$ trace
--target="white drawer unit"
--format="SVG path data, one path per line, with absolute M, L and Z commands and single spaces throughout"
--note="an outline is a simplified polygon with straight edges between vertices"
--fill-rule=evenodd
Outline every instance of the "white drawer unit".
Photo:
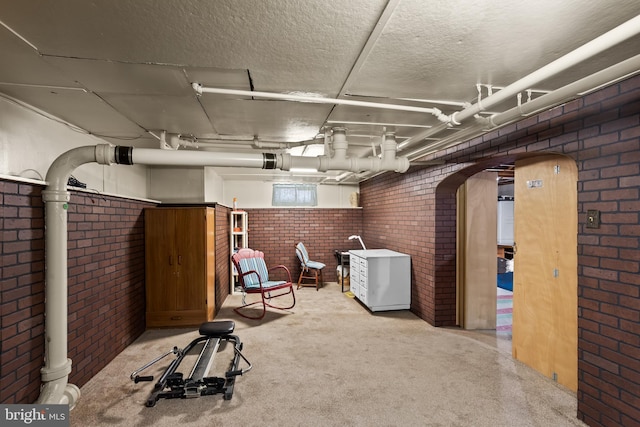
M 350 250 L 350 291 L 365 305 L 372 311 L 398 310 L 410 308 L 411 294 L 411 280 L 410 259 L 409 255 L 385 249 L 376 249 L 372 250 Z
M 354 260 L 350 258 L 350 290 L 357 298 L 359 294 L 360 270 L 359 260 Z

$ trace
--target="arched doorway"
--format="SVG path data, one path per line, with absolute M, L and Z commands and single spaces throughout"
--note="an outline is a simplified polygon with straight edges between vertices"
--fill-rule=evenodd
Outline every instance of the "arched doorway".
M 561 155 L 551 154 L 524 157 L 515 161 L 515 182 L 514 213 L 515 251 L 514 262 L 512 355 L 517 359 L 572 390 L 577 391 L 577 168 L 574 160 Z M 457 238 L 457 274 L 458 326 L 496 324 L 487 313 L 487 292 L 474 288 L 474 282 L 495 272 L 495 252 L 486 244 L 486 238 L 495 237 L 495 223 L 488 220 L 495 212 L 489 204 L 485 209 L 475 199 L 486 205 L 486 201 L 476 195 L 464 199 L 476 203 L 472 209 L 473 221 L 458 216 L 458 229 L 466 234 Z M 477 172 L 478 164 L 454 174 L 457 178 L 473 176 Z M 480 164 L 486 169 L 506 161 L 497 158 L 484 161 Z M 491 175 L 485 175 L 479 182 L 489 183 L 471 188 L 490 188 Z M 479 320 L 467 318 L 479 312 L 483 317 Z M 459 227 L 464 219 L 471 226 Z M 487 220 L 478 225 L 478 220 L 484 216 Z M 488 264 L 494 261 L 494 265 L 483 265 L 483 258 Z M 464 306 L 466 311 L 463 316 L 460 312 Z M 469 263 L 465 257 L 476 259 Z M 469 310 L 476 303 L 476 311 Z M 470 237 L 468 233 L 477 233 Z

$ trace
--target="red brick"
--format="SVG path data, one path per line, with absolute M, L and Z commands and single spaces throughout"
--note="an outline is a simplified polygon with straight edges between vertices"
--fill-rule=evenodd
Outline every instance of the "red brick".
M 640 271 L 638 262 L 623 260 L 605 258 L 601 260 L 600 266 L 604 269 L 615 270 L 621 272 L 629 272 L 636 273 Z
M 602 168 L 600 172 L 602 178 L 617 177 L 636 175 L 640 172 L 640 165 L 636 164 L 627 164 L 619 166 L 610 167 Z
M 602 191 L 601 196 L 603 200 L 638 200 L 638 188 L 626 188 L 628 189 L 612 190 Z

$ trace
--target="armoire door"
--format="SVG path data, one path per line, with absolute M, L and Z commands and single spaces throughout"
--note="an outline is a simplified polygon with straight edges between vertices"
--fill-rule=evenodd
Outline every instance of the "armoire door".
M 517 161 L 515 169 L 514 213 L 515 254 L 514 261 L 512 356 L 573 391 L 577 390 L 577 184 L 577 168 L 573 160 L 564 156 L 554 155 Z
M 178 263 L 176 289 L 175 310 L 205 310 L 207 254 L 206 249 L 206 210 L 199 208 L 194 209 L 176 209 L 176 230 L 175 241 Z
M 146 255 L 145 259 L 146 269 L 146 292 L 147 312 L 161 312 L 175 310 L 176 298 L 176 286 L 178 257 L 174 242 L 176 230 L 175 215 L 174 210 L 164 209 L 146 209 L 145 214 L 145 225 Z

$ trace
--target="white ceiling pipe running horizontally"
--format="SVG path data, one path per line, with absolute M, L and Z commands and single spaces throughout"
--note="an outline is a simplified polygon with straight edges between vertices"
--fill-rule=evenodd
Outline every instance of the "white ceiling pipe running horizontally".
M 441 121 L 449 121 L 449 116 L 443 114 L 441 110 L 434 108 L 419 107 L 413 106 L 362 101 L 306 95 L 240 90 L 205 87 L 195 81 L 192 86 L 198 95 L 205 93 L 243 96 L 285 100 L 292 101 L 315 103 L 358 106 L 362 107 L 393 110 L 431 114 L 435 116 Z
M 429 154 L 437 152 L 451 147 L 492 130 L 553 107 L 583 95 L 588 92 L 629 77 L 640 72 L 640 54 L 569 84 L 542 96 L 501 113 L 496 114 L 486 118 L 478 119 L 478 123 L 467 129 L 437 142 L 415 150 L 406 154 L 411 161 Z
M 490 129 L 512 122 L 513 120 L 528 116 L 540 112 L 573 98 L 584 95 L 587 91 L 593 91 L 601 87 L 629 77 L 633 74 L 640 74 L 640 54 L 633 57 L 556 90 L 509 110 L 488 117 L 488 120 L 491 125 Z
M 358 172 L 368 171 L 373 172 L 387 171 L 404 172 L 409 169 L 409 160 L 405 157 L 395 157 L 396 145 L 394 138 L 388 144 L 392 144 L 392 148 L 388 145 L 385 157 L 351 158 L 347 157 L 347 147 L 346 130 L 342 128 L 334 128 L 331 138 L 332 156 L 319 156 L 315 157 L 295 156 L 285 153 L 243 153 L 188 151 L 172 151 L 142 148 L 118 147 L 120 149 L 131 149 L 127 156 L 131 156 L 131 164 L 153 165 L 196 166 L 241 167 L 269 169 L 280 169 L 288 172 L 291 168 L 315 169 L 324 172 L 332 170 Z M 388 154 L 393 151 L 393 155 Z
M 528 75 L 522 78 L 463 110 L 451 114 L 449 121 L 436 126 L 410 138 L 399 144 L 399 149 L 404 150 L 410 146 L 422 141 L 426 138 L 437 134 L 445 130 L 451 125 L 460 125 L 464 121 L 489 108 L 501 102 L 513 97 L 545 80 L 571 68 L 586 60 L 595 56 L 635 36 L 640 34 L 640 16 L 637 16 L 611 30 Z
M 219 137 L 215 138 L 201 138 L 173 133 L 169 133 L 163 130 L 157 134 L 153 131 L 147 132 L 158 140 L 162 149 L 176 150 L 180 147 L 190 147 L 197 148 L 204 146 L 222 148 L 228 148 L 232 146 L 233 149 L 242 148 L 286 149 L 292 148 L 305 145 L 320 144 L 325 140 L 312 140 L 293 142 L 288 142 L 268 141 L 260 140 L 256 137 L 249 139 Z
M 195 166 L 242 167 L 253 168 L 291 170 L 292 168 L 313 169 L 323 172 L 332 170 L 356 172 L 370 171 L 375 172 L 385 171 L 404 172 L 409 168 L 409 160 L 405 157 L 386 157 L 382 159 L 377 157 L 361 158 L 334 157 L 324 156 L 313 157 L 295 156 L 285 153 L 238 153 L 195 151 L 179 151 L 171 152 L 163 150 L 140 148 L 132 148 L 131 152 L 132 164 L 150 165 Z
M 461 111 L 452 114 L 452 124 L 458 124 L 482 111 L 483 111 L 524 91 L 549 78 L 577 65 L 582 62 L 640 33 L 640 15 L 628 21 L 539 69 L 479 102 Z

